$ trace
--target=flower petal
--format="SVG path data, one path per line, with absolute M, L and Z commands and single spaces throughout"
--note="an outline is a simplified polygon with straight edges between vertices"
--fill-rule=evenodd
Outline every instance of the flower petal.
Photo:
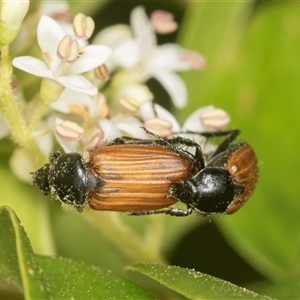
M 44 62 L 36 58 L 29 56 L 20 56 L 22 57 L 17 57 L 13 59 L 12 64 L 17 68 L 26 72 L 40 77 L 53 78 L 53 74 L 52 73 Z
M 100 31 L 96 36 L 93 41 L 93 44 L 104 45 L 114 48 L 123 41 L 127 39 L 132 39 L 132 33 L 130 28 L 128 25 L 120 24 L 108 27 L 103 30 Z
M 121 136 L 121 134 L 119 130 L 117 128 L 110 120 L 106 119 L 100 119 L 98 122 L 98 123 L 100 127 L 103 131 L 105 135 L 104 137 L 106 141 L 106 142 L 110 142 L 114 139 Z
M 178 45 L 174 44 L 166 44 L 162 46 L 157 47 L 155 55 L 148 61 L 147 65 L 148 69 L 161 70 L 177 71 L 181 71 L 190 70 L 191 68 L 190 64 L 186 59 L 186 55 L 187 51 L 183 48 Z
M 56 21 L 49 17 L 45 15 L 43 15 L 40 20 L 38 25 L 37 32 L 37 36 L 38 42 L 44 56 L 48 58 L 48 62 L 51 69 L 52 70 L 56 69 L 57 65 L 59 64 L 59 60 L 56 54 L 58 44 L 65 34 L 61 27 Z
M 161 106 L 157 104 L 153 104 L 152 102 L 146 102 L 148 103 L 143 103 L 140 108 L 140 112 L 141 116 L 144 121 L 151 119 L 156 118 L 156 117 L 161 119 L 166 120 L 172 124 L 172 132 L 175 133 L 181 131 L 180 126 L 178 122 L 174 116 L 167 110 Z
M 127 96 L 134 99 L 140 104 L 144 102 L 151 101 L 152 101 L 154 97 L 147 86 L 142 84 L 128 84 L 126 85 L 125 85 L 116 92 L 113 96 L 113 100 L 115 101 L 119 101 L 122 97 Z
M 29 183 L 32 183 L 32 176 L 30 172 L 32 172 L 35 168 L 36 170 L 36 161 L 34 158 L 34 156 L 29 153 L 24 149 L 20 148 L 16 148 L 13 152 L 9 160 L 9 164 L 12 171 L 16 177 L 22 181 Z
M 177 108 L 181 108 L 185 106 L 187 101 L 187 92 L 186 87 L 183 81 L 180 77 L 179 75 L 165 71 L 159 71 L 161 72 L 157 72 L 153 73 L 153 77 L 155 77 L 163 86 L 167 91 L 171 97 L 172 100 L 174 104 Z
M 202 124 L 200 118 L 202 114 L 206 112 L 211 111 L 214 109 L 214 106 L 210 105 L 211 106 L 206 106 L 198 109 L 191 114 L 186 120 L 183 125 L 182 128 L 183 131 L 202 132 L 206 131 L 206 130 Z
M 145 10 L 142 6 L 138 6 L 132 11 L 131 15 L 130 22 L 134 36 L 135 39 L 138 45 L 138 48 L 141 56 L 143 56 L 150 51 L 151 51 L 152 48 L 156 47 L 156 36 L 151 22 L 147 16 L 145 12 Z
M 55 117 L 52 113 L 51 117 L 48 117 L 47 120 L 39 122 L 36 129 L 34 133 L 35 139 L 35 141 L 42 152 L 46 155 L 48 155 L 52 150 L 53 152 L 53 139 L 52 130 L 54 122 Z
M 123 121 L 116 124 L 116 127 L 126 135 L 128 135 L 132 137 L 141 139 L 145 139 L 149 138 L 149 137 L 144 130 L 141 129 L 142 124 L 141 121 L 136 118 L 132 117 L 129 117 Z
M 58 82 L 64 86 L 73 90 L 76 91 L 92 96 L 96 95 L 98 91 L 96 87 L 89 81 L 85 78 L 79 75 L 70 75 L 68 76 L 62 76 L 55 78 L 57 82 Z
M 113 54 L 113 61 L 123 67 L 128 69 L 134 67 L 141 59 L 140 53 L 137 42 L 131 39 L 127 39 L 118 45 Z
M 91 112 L 93 107 L 94 110 L 94 108 L 93 101 L 89 95 L 75 91 L 68 88 L 65 88 L 63 92 L 61 94 L 57 101 L 50 103 L 50 107 L 55 110 L 64 113 L 71 113 L 70 108 L 76 106 L 88 107 Z
M 78 146 L 78 142 L 76 141 L 69 141 L 60 137 L 57 133 L 55 129 L 55 127 L 53 127 L 54 134 L 57 141 L 64 151 L 65 152 L 67 153 L 72 152 L 77 152 L 75 151 L 79 148 Z M 58 124 L 63 122 L 65 121 L 59 118 L 56 118 L 55 120 L 55 124 Z
M 67 74 L 80 74 L 86 72 L 95 68 L 101 65 L 106 62 L 106 60 L 110 57 L 112 53 L 112 49 L 106 46 L 96 45 L 90 45 L 84 48 L 83 47 L 84 53 L 80 55 L 78 59 L 68 68 Z

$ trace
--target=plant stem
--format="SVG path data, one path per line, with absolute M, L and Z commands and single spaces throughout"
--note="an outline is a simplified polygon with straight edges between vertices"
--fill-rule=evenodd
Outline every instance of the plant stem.
M 7 45 L 1 48 L 0 78 L 0 108 L 3 115 L 11 130 L 11 135 L 13 140 L 18 144 L 26 149 L 31 153 L 35 155 L 37 161 L 41 162 L 45 162 L 45 157 L 38 147 L 29 133 L 27 129 L 26 123 L 24 118 L 15 99 L 12 88 L 11 81 L 12 67 L 9 55 L 9 49 Z
M 46 110 L 48 106 L 48 105 L 43 102 L 44 101 L 39 101 L 39 105 L 35 113 L 28 126 L 28 133 L 31 134 L 39 121 L 40 121 Z
M 107 241 L 129 262 L 153 262 L 166 263 L 164 259 L 160 254 L 158 248 L 150 247 L 149 248 L 149 244 L 142 239 L 135 233 L 126 224 L 122 223 L 120 219 L 116 213 L 110 213 L 102 214 L 99 218 L 99 211 L 97 216 L 96 212 L 91 211 L 87 213 L 81 215 L 97 229 L 102 236 Z

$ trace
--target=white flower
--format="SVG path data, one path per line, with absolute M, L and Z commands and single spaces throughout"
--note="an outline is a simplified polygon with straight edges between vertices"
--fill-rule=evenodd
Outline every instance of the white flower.
M 105 100 L 101 94 L 97 94 L 97 96 L 92 97 L 88 95 L 66 88 L 61 94 L 59 98 L 56 101 L 51 103 L 50 107 L 56 111 L 66 114 L 72 114 L 83 115 L 87 113 L 89 118 L 95 118 L 99 114 L 99 110 L 101 106 L 101 103 Z
M 37 76 L 52 79 L 64 86 L 73 90 L 90 95 L 97 95 L 97 89 L 91 82 L 79 74 L 89 71 L 101 65 L 108 59 L 112 52 L 110 48 L 106 46 L 95 45 L 91 45 L 81 48 L 78 40 L 74 38 L 66 36 L 64 31 L 58 23 L 49 17 L 44 15 L 40 20 L 37 31 L 38 42 L 43 54 L 45 62 L 30 56 L 26 56 L 18 57 L 13 60 L 13 65 L 18 68 L 24 71 Z
M 230 121 L 230 117 L 224 110 L 215 108 L 213 105 L 200 108 L 195 111 L 187 118 L 181 127 L 175 117 L 167 110 L 157 104 L 143 103 L 140 108 L 140 113 L 145 126 L 148 130 L 152 131 L 161 136 L 169 137 L 173 135 L 176 136 L 180 136 L 197 142 L 201 147 L 204 154 L 209 155 L 215 152 L 216 146 L 207 142 L 207 138 L 201 135 L 202 132 L 213 131 L 218 131 L 227 127 Z
M 157 46 L 156 37 L 153 26 L 142 7 L 136 7 L 131 14 L 131 22 L 132 36 L 125 27 L 116 26 L 110 29 L 99 33 L 95 40 L 98 43 L 108 43 L 108 45 L 114 47 L 114 52 L 109 62 L 112 61 L 111 65 L 124 68 L 126 72 L 123 73 L 124 81 L 136 83 L 141 82 L 145 82 L 152 77 L 156 79 L 160 82 L 170 95 L 176 107 L 180 108 L 186 105 L 187 95 L 186 87 L 180 76 L 174 72 L 188 70 L 192 67 L 187 57 L 189 52 L 178 45 L 174 44 L 166 44 L 162 46 Z M 108 36 L 118 36 L 118 42 L 110 40 Z

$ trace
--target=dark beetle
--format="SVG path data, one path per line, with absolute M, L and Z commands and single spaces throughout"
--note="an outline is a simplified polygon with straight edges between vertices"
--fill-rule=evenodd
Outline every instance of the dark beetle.
M 127 212 L 132 215 L 143 215 L 163 213 L 176 216 L 186 216 L 195 211 L 202 215 L 217 213 L 231 214 L 238 210 L 250 197 L 255 187 L 258 176 L 258 170 L 256 156 L 251 146 L 245 142 L 231 143 L 240 132 L 236 130 L 211 133 L 201 133 L 204 137 L 219 136 L 226 136 L 225 140 L 219 146 L 206 165 L 205 165 L 200 145 L 191 140 L 182 138 L 165 139 L 144 129 L 147 133 L 157 138 L 157 140 L 143 140 L 127 138 L 118 138 L 107 145 L 91 152 L 90 161 L 86 164 L 79 153 L 72 153 L 62 154 L 57 152 L 50 154 L 49 159 L 50 163 L 33 173 L 33 184 L 47 194 L 51 194 L 62 202 L 73 206 L 80 212 L 86 203 L 94 210 Z M 171 206 L 179 200 L 187 205 L 187 211 Z M 195 155 L 183 150 L 183 147 L 195 147 Z

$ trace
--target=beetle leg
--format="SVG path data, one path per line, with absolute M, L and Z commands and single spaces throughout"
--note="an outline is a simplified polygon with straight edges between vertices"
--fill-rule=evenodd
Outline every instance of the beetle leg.
M 191 208 L 189 208 L 186 210 L 181 209 L 177 208 L 171 208 L 167 210 L 165 210 L 165 214 L 167 214 L 173 216 L 181 217 L 190 215 L 193 211 L 193 209 Z
M 117 138 L 116 138 L 113 140 L 108 144 L 107 145 L 107 146 L 116 145 L 126 144 L 127 142 L 131 142 L 135 140 L 134 138 L 126 137 L 119 137 Z
M 200 145 L 197 143 L 191 140 L 185 138 L 179 137 L 175 137 L 177 138 L 168 139 L 168 142 L 174 144 L 181 146 L 183 145 L 189 147 L 195 147 L 196 151 L 195 149 L 194 162 L 195 164 L 199 170 L 203 169 L 205 166 L 202 150 Z M 182 149 L 179 150 L 182 151 L 186 152 L 186 151 L 185 151 Z M 187 152 L 189 154 L 191 152 Z
M 185 210 L 178 208 L 169 208 L 171 209 L 158 210 L 146 211 L 138 212 L 134 212 L 128 213 L 128 215 L 135 216 L 153 215 L 156 214 L 167 214 L 173 216 L 181 217 L 182 216 L 186 216 L 190 215 L 193 211 L 193 209 L 191 208 L 187 208 L 189 209 Z
M 171 149 L 175 151 L 176 153 L 180 153 L 179 149 L 171 142 L 174 139 L 169 139 L 169 140 L 162 137 L 148 130 L 143 126 L 141 128 L 148 134 L 158 139 L 158 141 L 156 141 L 156 143 L 160 141 L 160 145 L 162 143 L 166 145 Z
M 56 151 L 57 152 L 53 152 L 49 154 L 49 159 L 50 163 L 52 163 L 62 155 L 60 152 Z
M 162 144 L 166 145 L 177 153 L 181 154 L 181 153 L 183 150 L 182 149 L 177 147 L 177 146 L 181 146 L 183 145 L 189 147 L 195 147 L 198 151 L 198 156 L 200 152 L 202 157 L 201 148 L 196 142 L 195 142 L 191 140 L 180 137 L 178 137 L 167 139 L 160 136 L 148 130 L 144 127 L 142 125 L 142 129 L 148 134 L 158 139 L 158 140 L 153 142 L 156 144 Z
M 204 159 L 201 147 L 198 145 L 196 148 L 195 156 L 195 160 L 194 160 L 199 170 L 203 169 L 205 166 Z
M 228 131 L 218 132 L 212 133 L 214 132 L 208 133 L 204 133 L 204 136 L 208 137 L 221 136 L 226 136 L 225 140 L 220 144 L 214 153 L 211 158 L 225 151 L 229 146 L 234 139 L 240 134 L 240 130 L 230 130 Z
M 166 145 L 166 143 L 165 141 L 155 140 L 151 140 L 134 138 L 123 136 L 125 137 L 120 137 L 116 138 L 110 142 L 107 146 L 117 145 L 126 144 L 137 144 L 154 145 Z
M 210 158 L 210 159 L 219 154 L 220 153 L 224 152 L 229 146 L 234 139 L 240 134 L 240 130 L 234 129 L 232 130 L 223 131 L 209 132 L 200 132 L 202 133 L 188 131 L 187 133 L 196 134 L 203 136 L 207 138 L 216 137 L 226 136 L 226 137 L 222 143 L 218 146 L 216 150 Z
M 163 210 L 153 210 L 151 211 L 147 211 L 135 212 L 131 212 L 127 213 L 128 215 L 133 216 L 143 216 L 147 215 L 162 214 L 166 212 Z

